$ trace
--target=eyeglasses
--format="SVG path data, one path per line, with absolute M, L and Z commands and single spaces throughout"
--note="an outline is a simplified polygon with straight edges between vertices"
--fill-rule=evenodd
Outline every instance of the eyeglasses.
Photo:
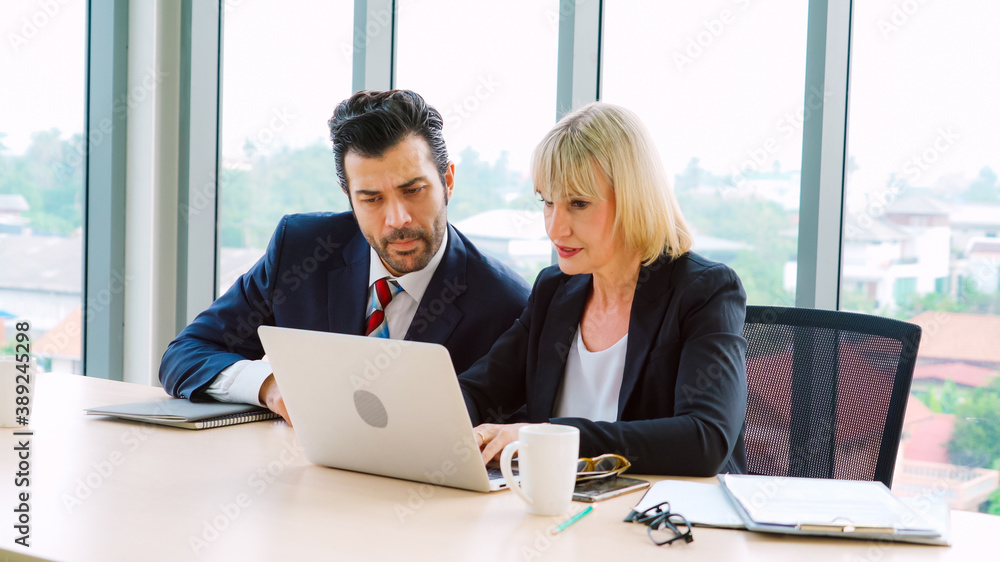
M 613 477 L 622 473 L 631 466 L 630 462 L 625 457 L 615 454 L 605 454 L 592 458 L 582 458 L 578 459 L 576 481 L 582 481 Z
M 640 523 L 648 526 L 647 531 L 650 538 L 656 545 L 660 546 L 672 543 L 680 539 L 687 543 L 693 542 L 690 524 L 684 516 L 671 512 L 669 502 L 665 501 L 649 508 L 640 513 L 633 511 L 623 521 Z

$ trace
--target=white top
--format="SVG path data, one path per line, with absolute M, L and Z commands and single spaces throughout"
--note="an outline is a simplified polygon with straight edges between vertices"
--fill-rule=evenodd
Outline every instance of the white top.
M 557 398 L 553 417 L 579 417 L 597 421 L 618 421 L 618 404 L 626 357 L 628 333 L 606 350 L 592 352 L 587 349 L 582 339 L 582 333 L 578 326 L 577 334 L 568 355 L 561 389 Z
M 427 266 L 420 270 L 396 277 L 389 272 L 374 249 L 370 248 L 370 266 L 367 297 L 363 314 L 367 315 L 371 301 L 374 282 L 383 277 L 394 278 L 404 290 L 395 295 L 384 311 L 388 323 L 390 339 L 403 339 L 415 315 L 420 302 L 436 269 L 442 260 L 448 244 L 449 235 L 446 227 L 444 238 L 440 247 Z M 219 401 L 264 405 L 258 401 L 261 385 L 272 372 L 269 362 L 261 360 L 240 360 L 231 365 L 218 374 L 206 390 L 206 394 Z

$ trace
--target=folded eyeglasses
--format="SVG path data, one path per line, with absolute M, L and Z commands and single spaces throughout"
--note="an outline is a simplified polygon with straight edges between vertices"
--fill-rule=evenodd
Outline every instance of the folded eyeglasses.
M 620 455 L 614 454 L 606 454 L 591 458 L 582 458 L 578 459 L 576 481 L 581 481 L 592 480 L 615 477 L 628 469 L 631 465 L 628 459 Z
M 623 521 L 639 523 L 646 525 L 648 534 L 653 543 L 659 546 L 672 543 L 679 540 L 689 543 L 693 541 L 690 524 L 684 516 L 670 511 L 670 502 L 666 501 L 639 512 L 633 511 Z

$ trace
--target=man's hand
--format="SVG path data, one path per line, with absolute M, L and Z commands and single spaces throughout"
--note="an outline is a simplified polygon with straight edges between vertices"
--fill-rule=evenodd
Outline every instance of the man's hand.
M 283 400 L 273 374 L 271 374 L 265 380 L 260 389 L 258 399 L 262 403 L 270 410 L 280 415 L 290 426 L 292 425 Z

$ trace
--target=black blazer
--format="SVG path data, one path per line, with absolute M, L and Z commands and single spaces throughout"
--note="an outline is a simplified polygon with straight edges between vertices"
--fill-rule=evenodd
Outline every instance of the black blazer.
M 280 222 L 263 257 L 226 292 L 188 325 L 168 347 L 162 359 L 158 376 L 167 393 L 196 400 L 208 400 L 203 391 L 218 373 L 239 359 L 259 359 L 265 354 L 256 332 L 260 324 L 359 335 L 364 334 L 371 250 L 351 212 L 286 215 Z M 404 339 L 442 344 L 448 348 L 457 373 L 461 372 L 487 353 L 494 341 L 510 327 L 524 307 L 528 293 L 528 284 L 507 266 L 480 253 L 471 242 L 450 225 L 447 249 L 423 296 Z
M 523 314 L 511 329 L 501 336 L 489 353 L 459 378 L 473 424 L 492 421 L 501 422 L 524 404 L 529 422 L 549 422 L 576 426 L 581 430 L 580 455 L 589 456 L 615 452 L 630 458 L 635 474 L 656 474 L 708 476 L 723 472 L 746 473 L 746 462 L 743 437 L 747 390 L 745 357 L 746 342 L 742 335 L 746 297 L 739 279 L 731 269 L 690 252 L 675 260 L 665 257 L 640 270 L 630 318 L 625 365 L 616 422 L 552 417 L 569 353 L 592 285 L 592 275 L 567 276 L 553 266 L 540 273 Z

